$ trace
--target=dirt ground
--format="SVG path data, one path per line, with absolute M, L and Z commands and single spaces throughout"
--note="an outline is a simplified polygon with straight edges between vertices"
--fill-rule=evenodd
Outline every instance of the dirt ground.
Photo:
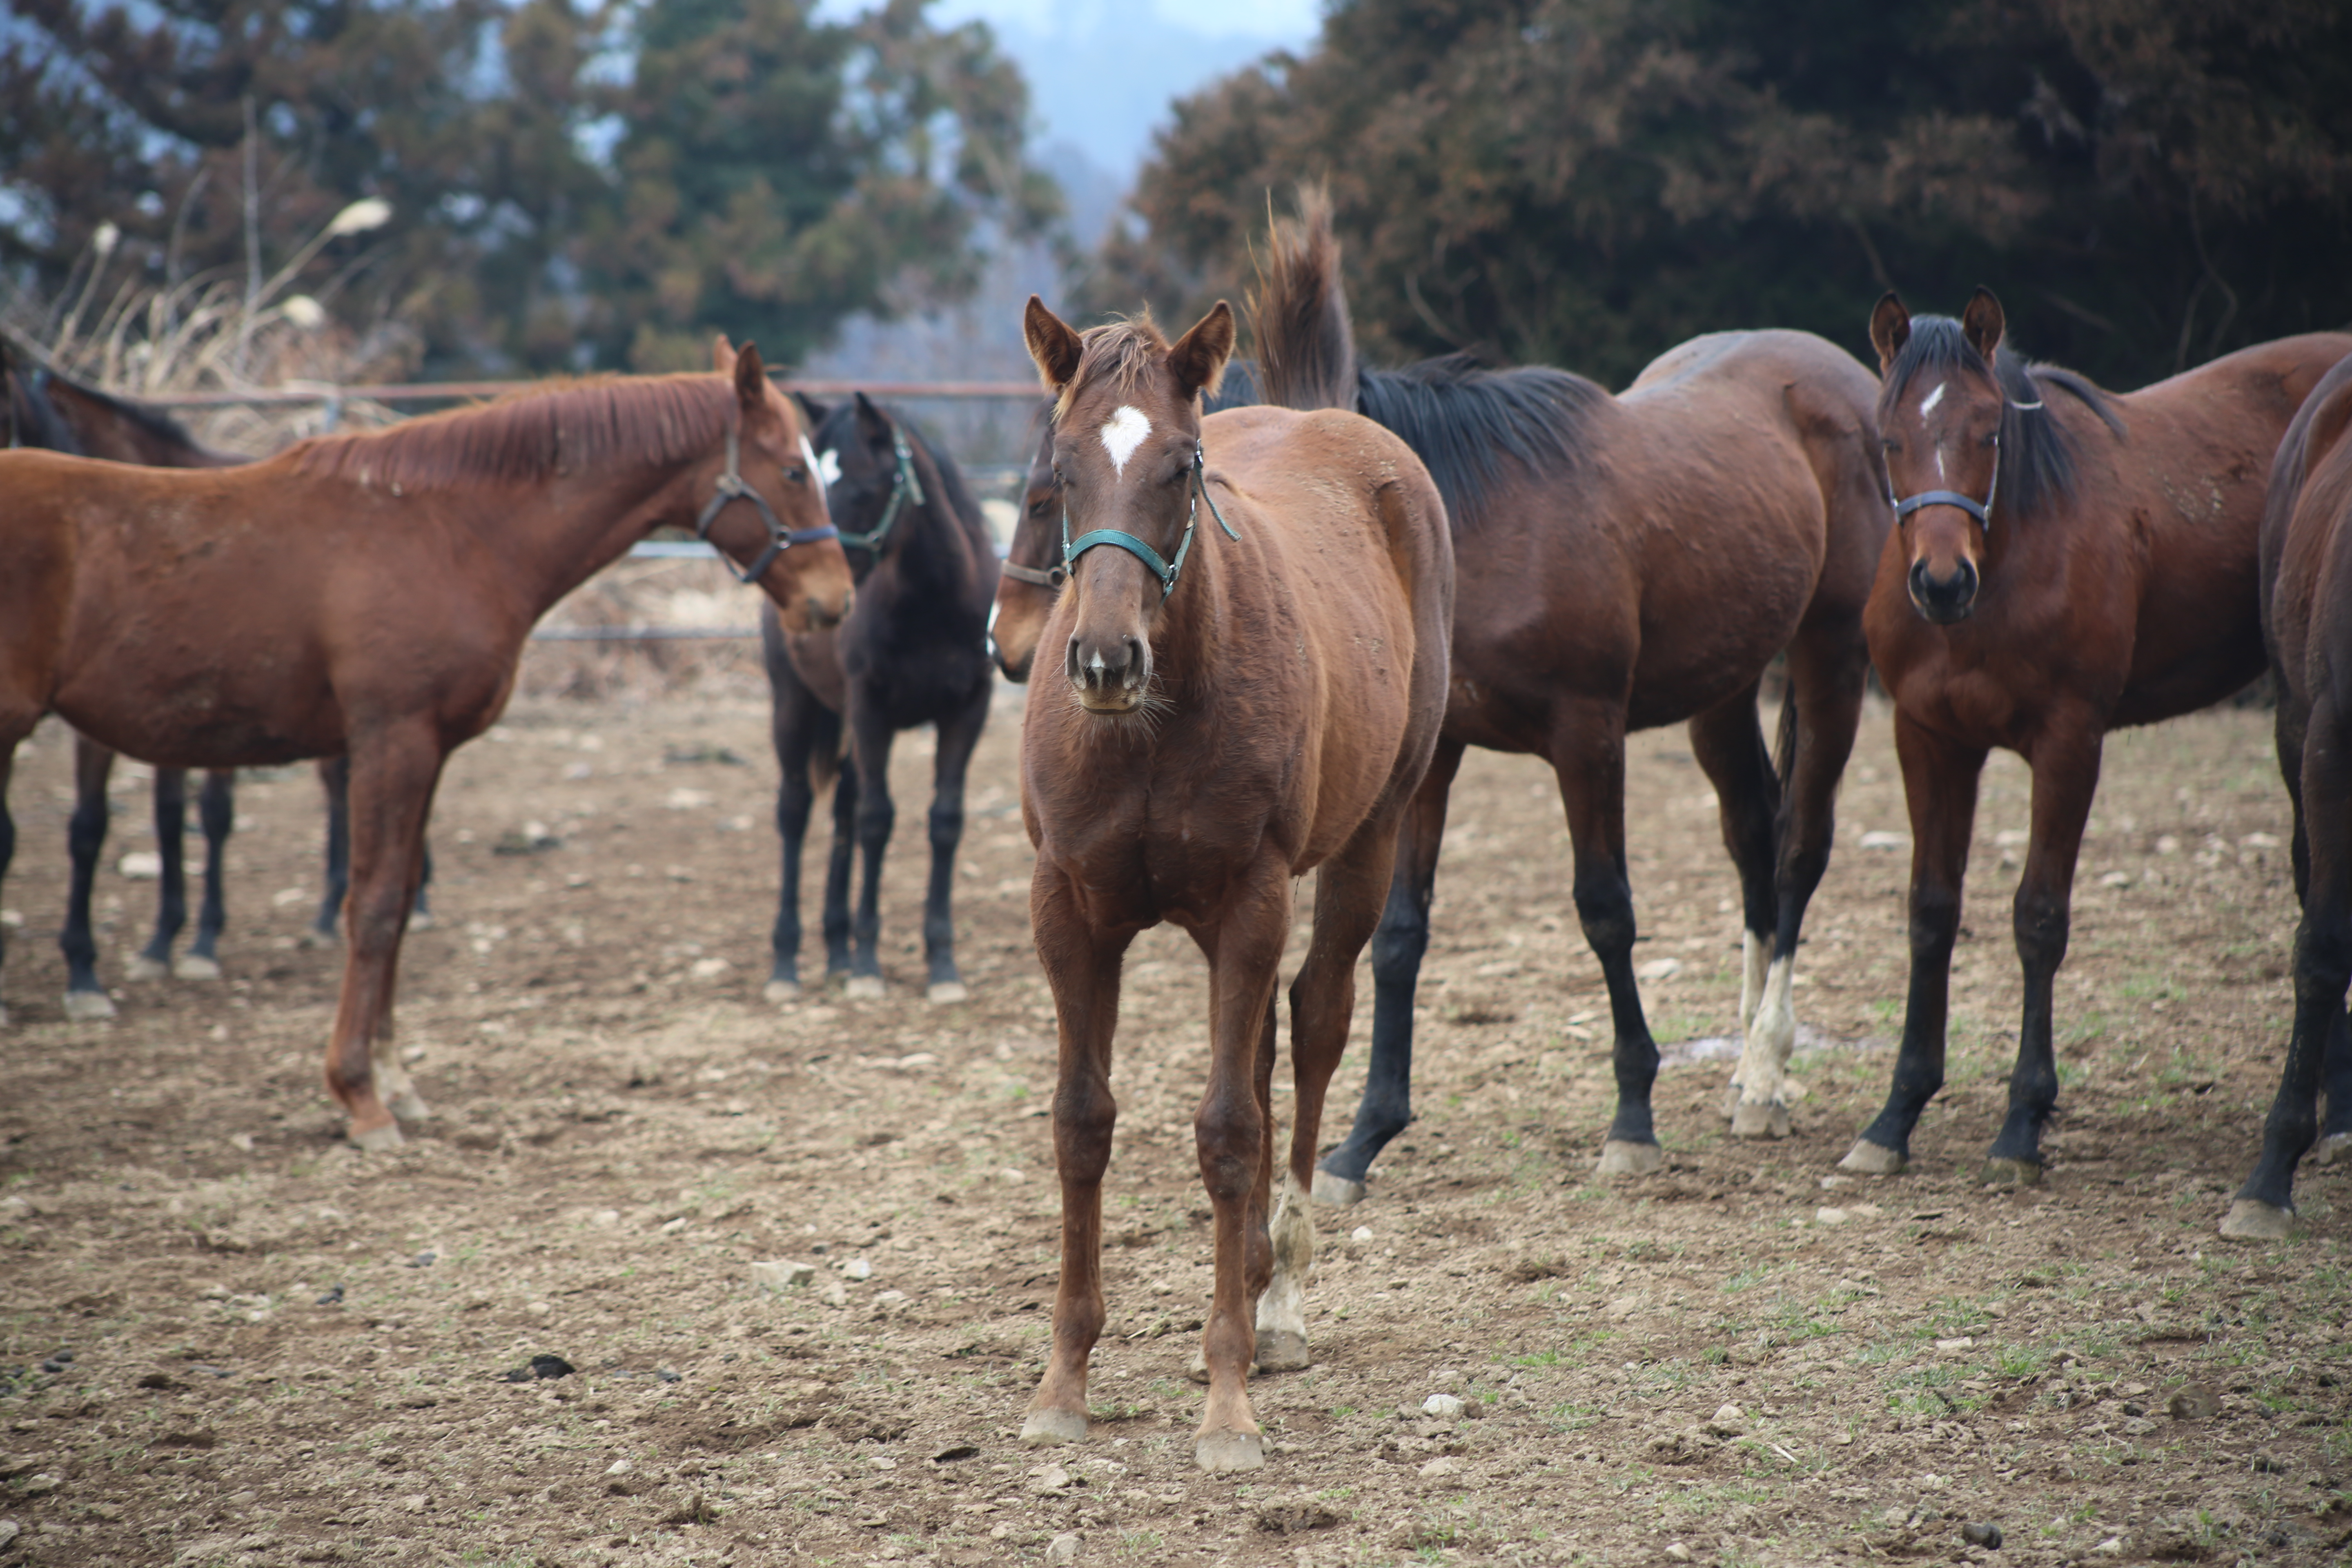
M 1905 971 L 1903 812 L 1885 710 L 1869 714 L 1800 971 L 1803 1099 L 1790 1141 L 1735 1144 L 1715 1113 L 1728 1063 L 1681 1049 L 1658 1086 L 1665 1172 L 1607 1185 L 1591 1175 L 1611 1095 L 1604 997 L 1568 899 L 1564 828 L 1546 770 L 1474 752 L 1456 791 L 1420 1021 L 1419 1121 L 1386 1155 L 1360 1207 L 1320 1214 L 1312 1368 L 1253 1388 L 1275 1452 L 1260 1473 L 1213 1479 L 1190 1460 L 1201 1392 L 1184 1378 L 1209 1281 L 1208 1232 L 1189 1124 L 1205 1065 L 1202 966 L 1179 932 L 1148 933 L 1128 967 L 1095 1436 L 1081 1447 L 1031 1452 L 1014 1439 L 1045 1346 L 1056 1257 L 1052 1009 L 1025 934 L 1027 862 L 1013 784 L 1020 694 L 1009 689 L 976 765 L 958 893 L 968 1005 L 927 1005 L 916 952 L 928 738 L 898 750 L 899 843 L 886 889 L 887 1000 L 762 1003 L 776 876 L 764 702 L 739 669 L 663 697 L 530 698 L 453 763 L 435 816 L 438 922 L 406 947 L 401 1028 L 435 1118 L 390 1155 L 348 1149 L 318 1074 L 340 959 L 296 945 L 314 897 L 322 821 L 307 772 L 242 785 L 223 983 L 124 984 L 113 1024 L 68 1025 L 58 1004 L 69 745 L 52 726 L 19 759 L 0 1096 L 0 1563 L 1454 1563 L 2319 1561 L 2352 1539 L 2345 1173 L 2305 1172 L 2302 1237 L 2267 1248 L 2221 1243 L 2213 1226 L 2250 1163 L 2288 1018 L 2286 817 L 2261 713 L 2221 711 L 2114 741 L 2087 843 L 2060 998 L 2064 1099 L 2043 1186 L 1990 1191 L 1976 1170 L 2000 1118 L 2019 998 L 2006 904 L 2028 811 L 2023 767 L 2001 757 L 1987 777 L 1955 994 L 1951 1083 L 1921 1124 L 1913 1174 L 1870 1182 L 1832 1171 L 1885 1093 Z M 1680 962 L 1644 990 L 1661 1041 L 1722 1036 L 1738 1008 L 1736 886 L 1685 737 L 1670 730 L 1632 742 L 1630 844 L 1647 963 Z M 148 841 L 143 788 L 126 776 L 100 894 L 110 973 L 142 938 L 154 889 L 114 869 Z M 813 1263 L 811 1283 L 761 1289 L 753 1262 Z M 1370 1006 L 1333 1101 L 1353 1108 Z M 544 1353 L 574 1375 L 506 1381 Z M 1960 1531 L 1986 1522 L 2005 1533 L 1997 1558 Z

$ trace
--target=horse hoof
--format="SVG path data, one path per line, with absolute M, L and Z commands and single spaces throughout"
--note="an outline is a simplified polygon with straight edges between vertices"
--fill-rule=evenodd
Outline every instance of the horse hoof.
M 803 995 L 802 985 L 795 981 L 771 980 L 764 987 L 763 995 L 768 1004 L 787 1005 L 798 1003 Z
M 1907 1167 L 1908 1161 L 1906 1155 L 1874 1143 L 1866 1139 L 1861 1139 L 1839 1163 L 1839 1169 L 1853 1173 L 1875 1175 L 1894 1175 L 1902 1173 Z
M 1232 1473 L 1262 1468 L 1265 1463 L 1264 1440 L 1262 1435 L 1255 1432 L 1221 1431 L 1202 1435 L 1196 1438 L 1195 1459 L 1201 1468 L 1212 1474 Z
M 112 1019 L 117 1016 L 117 1009 L 109 996 L 104 992 L 67 992 L 64 1001 L 64 1009 L 67 1018 L 73 1021 L 96 1021 Z
M 172 966 L 141 954 L 131 958 L 125 965 L 124 973 L 126 980 L 135 983 L 146 983 L 164 979 L 172 971 Z
M 1307 1337 L 1298 1331 L 1287 1330 L 1262 1331 L 1255 1335 L 1256 1371 L 1285 1372 L 1304 1370 L 1312 1364 Z
M 853 975 L 845 983 L 844 994 L 850 999 L 880 999 L 886 994 L 884 982 L 878 976 Z
M 2024 1187 L 2039 1185 L 2042 1180 L 2043 1167 L 2040 1162 L 2003 1157 L 1990 1157 L 1986 1162 L 1981 1173 L 1981 1180 L 1997 1185 Z
M 1032 1409 L 1025 1417 L 1021 1433 L 1021 1441 L 1028 1447 L 1049 1447 L 1076 1443 L 1085 1439 L 1088 1431 L 1088 1419 L 1085 1414 L 1055 1409 Z
M 1314 1173 L 1310 1196 L 1315 1204 L 1339 1207 L 1351 1206 L 1364 1200 L 1368 1191 L 1367 1184 L 1361 1181 L 1352 1180 L 1318 1168 Z
M 1663 1168 L 1663 1151 L 1655 1142 L 1637 1142 L 1612 1139 L 1606 1141 L 1594 1173 L 1600 1176 L 1641 1175 L 1654 1173 Z
M 428 910 L 417 910 L 411 913 L 404 931 L 411 933 L 433 929 L 436 923 L 435 916 Z
M 2341 1160 L 2352 1159 L 2352 1133 L 2336 1133 L 2322 1137 L 2313 1155 L 2314 1164 L 2320 1166 L 2331 1165 Z
M 405 1142 L 396 1122 L 388 1121 L 382 1126 L 366 1130 L 352 1129 L 349 1135 L 352 1143 L 362 1150 L 369 1152 L 383 1152 L 399 1147 Z
M 425 1102 L 413 1089 L 394 1096 L 388 1107 L 399 1121 L 416 1121 L 430 1119 L 431 1113 Z
M 1737 1116 L 1740 1101 L 1740 1083 L 1735 1079 L 1726 1085 L 1722 1100 L 1720 1115 L 1728 1122 Z
M 1750 1104 L 1743 1100 L 1736 1106 L 1731 1121 L 1730 1131 L 1734 1137 L 1780 1139 L 1790 1137 L 1791 1131 L 1790 1112 L 1785 1103 L 1776 1100 L 1761 1104 Z
M 928 988 L 927 1000 L 933 1005 L 944 1005 L 962 1003 L 969 999 L 968 988 L 961 982 L 951 981 L 931 984 Z
M 175 958 L 171 964 L 171 972 L 173 976 L 184 981 L 208 982 L 220 980 L 224 975 L 221 967 L 215 959 L 194 954 L 186 954 Z
M 2255 1199 L 2242 1198 L 2233 1201 L 2219 1228 L 2221 1237 L 2230 1239 L 2258 1241 L 2284 1240 L 2293 1236 L 2294 1214 Z

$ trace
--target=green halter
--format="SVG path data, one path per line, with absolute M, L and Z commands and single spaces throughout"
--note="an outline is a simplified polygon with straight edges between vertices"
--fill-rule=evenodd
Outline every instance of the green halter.
M 1112 545 L 1127 551 L 1139 559 L 1162 584 L 1163 597 L 1171 595 L 1192 544 L 1200 502 L 1205 500 L 1214 519 L 1226 536 L 1238 542 L 1239 536 L 1225 521 L 1206 488 L 1203 453 L 1197 440 L 1190 475 L 1193 495 L 1186 523 L 1172 561 L 1163 559 L 1150 543 L 1120 529 L 1097 529 L 1071 539 L 1066 498 L 1063 509 L 1064 568 L 1074 571 L 1078 555 L 1098 545 Z

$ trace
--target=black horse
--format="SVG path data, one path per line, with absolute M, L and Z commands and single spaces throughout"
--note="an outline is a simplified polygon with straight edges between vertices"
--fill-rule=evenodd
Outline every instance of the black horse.
M 112 395 L 43 368 L 25 372 L 14 363 L 0 341 L 0 409 L 5 409 L 6 446 L 37 447 L 112 461 L 179 468 L 218 468 L 247 460 L 204 446 L 178 421 L 154 407 Z M 157 768 L 154 776 L 153 821 L 161 865 L 158 917 L 150 941 L 126 969 L 131 980 L 219 978 L 216 943 L 226 923 L 223 855 L 235 821 L 233 770 L 207 770 L 198 800 L 198 816 L 206 842 L 205 887 L 194 939 L 184 953 L 172 951 L 187 920 L 184 848 L 187 792 L 186 769 Z M 110 824 L 107 791 L 116 753 L 86 737 L 76 736 L 76 805 L 68 828 L 72 866 L 67 919 L 58 939 L 69 972 L 64 1007 L 68 1019 L 98 1019 L 114 1016 L 114 1005 L 98 977 L 90 902 L 99 859 Z M 347 763 L 338 758 L 318 764 L 329 810 L 326 895 L 309 937 L 315 943 L 332 943 L 348 880 Z M 416 916 L 429 921 L 426 892 L 420 887 Z
M 933 860 L 923 920 L 929 1000 L 961 1002 L 966 994 L 954 961 L 950 899 L 967 767 L 986 720 L 993 676 L 984 644 L 987 616 L 998 585 L 998 559 L 980 510 L 955 466 L 898 413 L 859 395 L 829 409 L 804 402 L 831 512 L 858 582 L 854 609 L 838 627 L 788 637 L 771 611 L 761 616 L 765 663 L 773 695 L 772 738 L 782 773 L 777 811 L 783 877 L 767 996 L 783 1002 L 800 995 L 798 902 L 803 847 L 817 790 L 838 769 L 823 919 L 827 976 L 843 975 L 850 996 L 883 994 L 878 952 L 880 870 L 895 817 L 887 772 L 896 733 L 928 723 L 937 728 L 934 796 L 929 822 Z M 864 849 L 865 877 L 853 921 L 848 903 L 854 848 Z

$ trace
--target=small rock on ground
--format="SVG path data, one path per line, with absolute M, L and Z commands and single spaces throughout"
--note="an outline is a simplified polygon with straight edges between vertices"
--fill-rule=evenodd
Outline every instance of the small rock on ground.
M 1049 1563 L 1071 1563 L 1077 1560 L 1081 1544 L 1081 1537 L 1075 1533 L 1065 1533 L 1055 1537 L 1047 1546 L 1045 1556 Z

